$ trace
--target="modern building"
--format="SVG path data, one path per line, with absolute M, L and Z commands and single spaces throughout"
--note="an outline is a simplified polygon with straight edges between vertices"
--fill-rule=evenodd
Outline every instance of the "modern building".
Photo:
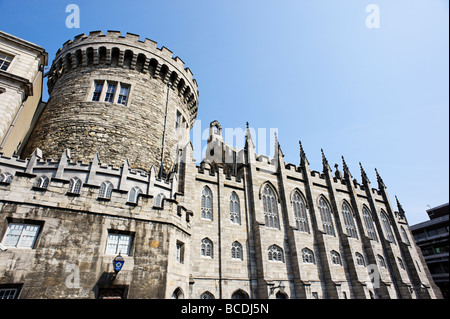
M 421 249 L 424 257 L 434 281 L 441 291 L 446 300 L 449 296 L 449 203 L 426 210 L 430 219 L 430 220 L 410 226 L 416 243 Z
M 0 31 L 0 152 L 7 156 L 19 153 L 24 145 L 27 135 L 45 104 L 42 103 L 42 98 L 44 66 L 48 65 L 48 54 L 44 49 L 34 44 L 11 35 L 4 32 Z
M 18 156 L 0 156 L 0 297 L 20 298 L 304 298 L 362 299 L 377 298 L 441 298 L 418 247 L 414 243 L 403 209 L 395 210 L 390 201 L 383 180 L 376 171 L 378 188 L 373 187 L 361 165 L 361 184 L 351 174 L 343 158 L 342 171 L 331 169 L 323 151 L 320 171 L 312 170 L 300 143 L 299 165 L 284 163 L 282 148 L 276 139 L 274 157 L 256 154 L 249 124 L 245 131 L 245 147 L 241 149 L 225 144 L 219 122 L 211 121 L 205 159 L 197 164 L 188 134 L 196 119 L 198 104 L 197 83 L 183 61 L 167 49 L 148 39 L 141 41 L 137 35 L 95 31 L 67 41 L 57 53 L 48 75 L 49 100 L 31 133 L 27 143 Z

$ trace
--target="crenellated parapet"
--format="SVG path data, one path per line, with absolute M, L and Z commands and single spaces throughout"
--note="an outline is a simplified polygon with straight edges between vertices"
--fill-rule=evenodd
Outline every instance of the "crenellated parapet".
M 158 48 L 157 43 L 147 38 L 142 42 L 137 34 L 128 33 L 123 37 L 119 31 L 109 31 L 105 34 L 101 31 L 92 31 L 89 35 L 81 34 L 68 41 L 57 51 L 56 56 L 48 74 L 48 90 L 50 95 L 56 82 L 66 73 L 86 67 L 91 66 L 131 69 L 145 74 L 150 78 L 158 79 L 165 83 L 172 83 L 172 89 L 186 105 L 190 116 L 190 126 L 194 124 L 198 109 L 198 98 L 199 94 L 197 82 L 193 77 L 192 72 L 178 56 L 174 57 L 172 51 L 164 47 Z
M 0 174 L 6 174 L 11 177 L 8 182 L 3 183 L 3 187 L 15 182 L 16 176 L 24 176 L 34 180 L 32 189 L 44 191 L 54 182 L 64 186 L 61 192 L 61 196 L 80 196 L 86 189 L 97 189 L 97 198 L 103 202 L 107 201 L 112 205 L 139 207 L 143 203 L 138 199 L 142 197 L 153 206 L 157 208 L 163 207 L 165 201 L 176 201 L 177 196 L 182 195 L 177 193 L 178 181 L 177 174 L 173 173 L 166 179 L 159 179 L 153 166 L 149 171 L 131 168 L 127 159 L 121 166 L 106 165 L 100 162 L 98 154 L 89 162 L 76 161 L 72 160 L 70 150 L 63 151 L 59 159 L 46 159 L 42 157 L 41 149 L 36 149 L 30 158 L 24 159 L 17 157 L 5 157 L 0 152 Z M 121 203 L 112 203 L 111 196 L 113 192 L 121 195 Z M 111 189 L 109 193 L 103 188 L 110 185 Z M 80 184 L 76 186 L 78 180 Z
M 188 141 L 189 132 L 196 119 L 198 108 L 198 92 L 197 83 L 191 71 L 179 57 L 174 57 L 172 51 L 164 47 L 158 48 L 156 42 L 148 39 L 141 41 L 137 35 L 129 33 L 123 36 L 118 31 L 108 31 L 105 35 L 100 31 L 94 31 L 88 35 L 82 34 L 66 42 L 57 52 L 48 75 L 49 100 L 30 136 L 21 156 L 29 157 L 36 148 L 40 148 L 46 158 L 56 158 L 67 148 L 73 150 L 75 160 L 89 161 L 98 152 L 101 158 L 114 165 L 121 165 L 127 157 L 132 167 L 147 170 L 152 166 L 159 172 L 162 163 L 165 177 L 175 169 L 179 151 Z

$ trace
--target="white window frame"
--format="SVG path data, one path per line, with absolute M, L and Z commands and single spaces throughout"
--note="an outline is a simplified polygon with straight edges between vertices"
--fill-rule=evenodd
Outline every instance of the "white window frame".
M 137 186 L 134 186 L 134 187 L 130 189 L 128 198 L 128 202 L 131 203 L 137 204 L 139 195 L 143 193 L 141 189 Z
M 15 57 L 11 55 L 0 51 L 0 70 L 5 71 L 9 70 L 8 69 L 11 65 L 14 58 Z M 3 67 L 6 65 L 6 68 Z
M 111 199 L 111 195 L 112 193 L 113 187 L 112 183 L 108 181 L 103 181 L 105 182 L 102 182 L 99 192 L 98 198 L 105 199 Z
M 8 184 L 12 182 L 13 178 L 13 175 L 11 173 L 7 172 L 4 172 L 0 174 L 0 182 Z
M 129 234 L 118 233 L 114 232 L 108 232 L 108 236 L 107 238 L 105 254 L 110 255 L 116 255 L 120 253 L 122 255 L 128 256 L 130 253 L 133 236 Z
M 69 193 L 74 194 L 80 194 L 81 192 L 82 184 L 83 184 L 81 180 L 77 177 L 72 177 L 74 178 L 71 178 L 69 186 Z
M 163 200 L 165 197 L 166 196 L 162 193 L 160 193 L 155 197 L 155 201 L 154 206 L 158 207 L 162 207 L 163 201 Z
M 37 179 L 36 186 L 37 188 L 41 188 L 46 189 L 48 187 L 49 183 L 50 180 L 48 176 L 42 175 Z
M 36 224 L 24 223 L 16 223 L 12 222 L 8 224 L 7 232 L 6 231 L 2 241 L 3 246 L 10 248 L 33 249 L 35 245 L 41 226 Z M 18 237 L 16 241 L 9 238 L 14 236 L 14 237 Z M 25 246 L 24 244 L 27 240 L 28 242 Z M 33 238 L 30 240 L 31 236 Z

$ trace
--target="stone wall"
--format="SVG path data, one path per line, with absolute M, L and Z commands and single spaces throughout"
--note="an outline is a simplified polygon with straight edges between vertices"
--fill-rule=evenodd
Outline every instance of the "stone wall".
M 125 158 L 129 159 L 132 167 L 147 170 L 153 165 L 159 169 L 161 159 L 164 129 L 165 133 L 164 164 L 166 173 L 170 171 L 177 162 L 178 151 L 189 139 L 189 131 L 193 124 L 197 113 L 198 95 L 192 74 L 183 69 L 184 64 L 178 59 L 167 59 L 167 50 L 159 50 L 150 46 L 147 42 L 140 42 L 133 34 L 123 38 L 112 31 L 105 35 L 94 33 L 87 37 L 77 37 L 73 43 L 67 44 L 58 53 L 53 63 L 49 78 L 49 101 L 36 126 L 23 153 L 22 158 L 29 156 L 37 147 L 41 148 L 45 158 L 57 158 L 67 147 L 73 150 L 77 160 L 90 160 L 97 152 L 104 161 L 114 165 L 120 165 Z M 118 104 L 118 96 L 121 84 L 130 88 L 127 105 Z M 114 101 L 110 103 L 105 101 L 108 82 L 117 84 Z M 103 89 L 98 102 L 92 100 L 96 81 L 102 81 Z M 177 113 L 181 114 L 179 120 L 180 129 L 176 130 Z M 168 82 L 172 85 L 168 92 Z M 165 119 L 167 98 L 167 115 Z

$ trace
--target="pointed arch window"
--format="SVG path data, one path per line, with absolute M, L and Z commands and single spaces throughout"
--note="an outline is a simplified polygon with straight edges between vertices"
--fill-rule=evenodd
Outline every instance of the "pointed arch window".
M 409 238 L 405 229 L 402 225 L 401 228 L 401 234 L 404 242 L 408 245 L 410 245 L 410 243 Z
M 46 189 L 48 186 L 49 182 L 49 178 L 47 176 L 43 175 L 44 176 L 41 176 L 37 179 L 36 186 L 38 188 Z
M 269 185 L 266 185 L 263 190 L 262 196 L 265 219 L 265 225 L 268 227 L 275 228 L 279 228 L 279 222 L 278 213 L 277 200 L 274 193 L 272 189 Z
M 309 233 L 309 229 L 307 213 L 307 209 L 304 201 L 302 196 L 296 191 L 294 194 L 293 198 L 292 203 L 294 210 L 294 215 L 296 222 L 297 228 L 299 231 Z
M 333 250 L 332 252 L 331 250 L 331 256 L 333 265 L 343 266 L 342 265 L 341 257 L 339 253 Z
M 243 260 L 243 253 L 242 246 L 239 242 L 235 241 L 236 242 L 233 242 L 231 250 L 231 255 L 232 259 L 237 260 Z
M 314 264 L 315 264 L 315 260 L 313 251 L 307 248 L 303 248 L 302 251 L 303 263 Z
M 357 252 L 355 253 L 356 257 L 356 261 L 358 266 L 365 266 L 365 263 L 363 255 Z
M 0 174 L 0 181 L 1 183 L 5 183 L 7 184 L 11 183 L 11 182 L 13 178 L 12 174 L 8 172 L 5 172 Z
M 345 226 L 348 236 L 352 238 L 358 238 L 357 233 L 356 227 L 354 222 L 353 213 L 349 205 L 345 202 L 342 205 L 342 212 Z
M 204 219 L 211 220 L 213 219 L 212 200 L 212 193 L 209 187 L 205 186 L 202 191 L 201 202 L 201 218 Z
M 99 192 L 99 196 L 98 197 L 102 199 L 110 199 L 113 187 L 112 183 L 108 181 L 104 181 L 106 182 L 102 182 Z
M 76 194 L 80 194 L 81 190 L 82 183 L 80 179 L 77 177 L 75 177 L 70 180 L 69 189 L 69 193 Z
M 378 241 L 374 224 L 373 218 L 371 213 L 364 205 L 362 211 L 364 221 L 366 228 L 368 237 L 372 240 L 377 241 Z
M 162 207 L 163 200 L 165 197 L 163 193 L 159 193 L 156 197 L 155 199 L 155 203 L 154 205 L 158 207 Z
M 325 233 L 329 235 L 335 236 L 335 233 L 331 214 L 331 210 L 328 204 L 325 199 L 322 196 L 319 200 L 319 208 L 321 215 L 323 228 Z
M 392 231 L 389 220 L 386 214 L 382 209 L 380 215 L 384 230 L 386 234 L 388 241 L 395 244 L 395 239 L 393 234 Z
M 384 257 L 380 255 L 377 255 L 377 258 L 379 263 L 382 268 L 386 268 L 386 265 Z
M 230 218 L 231 222 L 237 224 L 241 224 L 240 208 L 239 203 L 239 198 L 235 192 L 232 192 L 230 196 Z
M 207 238 L 204 238 L 201 242 L 201 255 L 202 257 L 206 257 L 213 258 L 213 245 L 212 241 Z
M 131 203 L 137 203 L 138 200 L 138 196 L 143 193 L 141 189 L 137 186 L 136 186 L 131 189 L 130 189 L 128 198 L 128 202 Z
M 268 259 L 271 261 L 280 262 L 284 262 L 284 257 L 282 248 L 276 245 L 273 245 L 269 247 L 268 252 Z

